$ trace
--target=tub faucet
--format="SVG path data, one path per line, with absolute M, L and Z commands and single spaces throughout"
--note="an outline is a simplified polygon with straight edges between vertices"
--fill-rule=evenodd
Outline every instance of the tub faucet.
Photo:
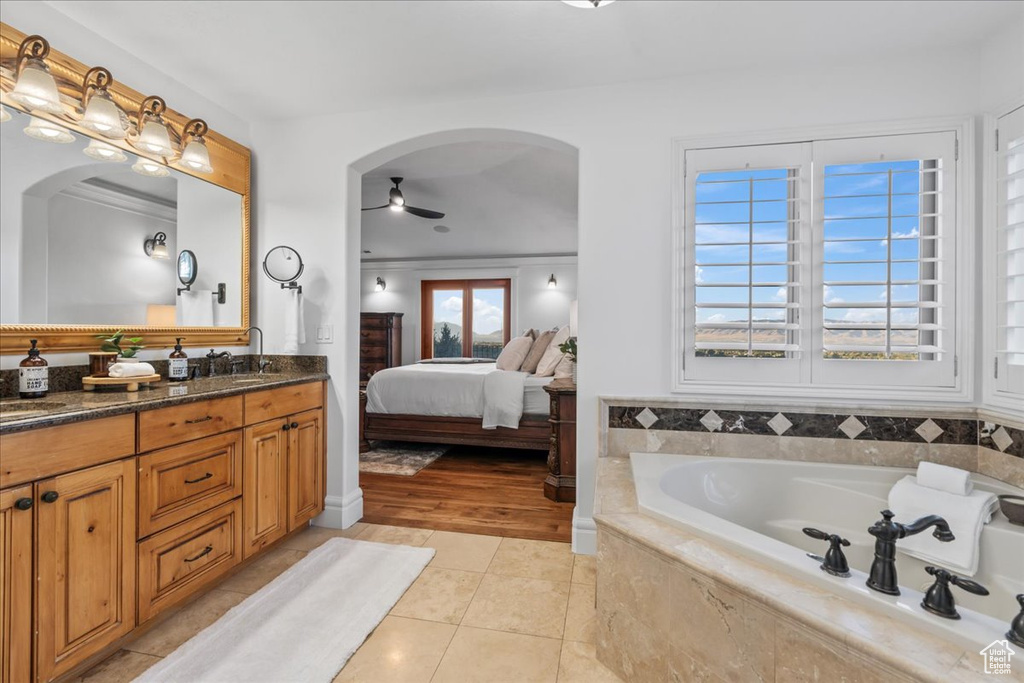
M 932 535 L 941 542 L 948 542 L 956 540 L 947 523 L 941 516 L 933 515 L 923 517 L 909 524 L 893 522 L 894 513 L 890 510 L 881 511 L 883 519 L 878 521 L 867 530 L 875 539 L 874 557 L 867 582 L 868 588 L 890 595 L 899 595 L 900 591 L 898 586 L 895 559 L 897 540 L 920 533 L 933 526 L 935 530 Z
M 216 359 L 224 357 L 228 358 L 229 363 L 233 357 L 229 351 L 223 351 L 219 353 L 215 353 L 214 349 L 211 349 L 209 353 L 205 357 L 209 360 L 208 377 L 216 377 L 215 364 Z

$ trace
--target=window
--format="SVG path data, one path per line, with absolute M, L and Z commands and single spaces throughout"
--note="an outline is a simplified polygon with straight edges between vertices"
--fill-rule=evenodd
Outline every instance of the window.
M 684 153 L 683 277 L 683 364 L 685 379 L 833 385 L 955 386 L 955 207 L 956 133 L 950 132 L 812 141 L 788 144 L 689 150 Z
M 489 280 L 439 280 L 422 282 L 421 327 L 421 358 L 435 358 L 466 357 L 495 359 L 510 339 L 510 312 L 511 280 L 507 279 Z
M 997 391 L 1024 395 L 1024 106 L 998 119 L 997 125 L 996 182 L 996 259 L 995 266 L 996 288 L 996 346 L 995 375 Z

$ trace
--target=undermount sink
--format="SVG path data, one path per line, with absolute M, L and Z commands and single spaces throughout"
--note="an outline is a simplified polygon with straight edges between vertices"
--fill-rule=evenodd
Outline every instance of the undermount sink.
M 60 402 L 25 400 L 0 401 L 0 417 L 8 418 L 19 417 L 62 408 L 66 405 Z

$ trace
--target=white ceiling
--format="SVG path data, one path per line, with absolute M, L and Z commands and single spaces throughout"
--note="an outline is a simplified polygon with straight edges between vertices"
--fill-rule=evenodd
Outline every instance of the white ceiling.
M 405 177 L 400 187 L 408 205 L 444 212 L 446 217 L 434 221 L 384 209 L 362 213 L 362 248 L 372 253 L 363 255 L 363 260 L 502 256 L 577 253 L 577 161 L 574 153 L 515 143 L 469 142 L 438 146 L 402 156 L 364 175 L 362 193 L 363 208 L 386 204 L 392 176 Z M 449 227 L 449 232 L 434 231 L 435 226 Z
M 432 0 L 313 2 L 301 1 L 225 2 L 49 0 L 50 5 L 249 122 L 295 116 L 299 93 L 303 113 L 352 111 L 677 76 L 690 73 L 863 58 L 877 60 L 903 53 L 942 50 L 959 45 L 978 44 L 1007 22 L 1022 21 L 1024 3 L 975 0 L 942 2 L 786 1 L 704 2 L 624 0 L 597 10 L 578 10 L 555 0 Z

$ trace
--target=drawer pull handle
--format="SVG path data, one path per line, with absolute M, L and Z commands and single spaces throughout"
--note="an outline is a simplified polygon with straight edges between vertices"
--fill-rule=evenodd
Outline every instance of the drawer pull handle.
M 299 423 L 297 422 L 292 422 L 290 426 L 292 429 L 296 429 L 299 427 Z
M 193 419 L 189 419 L 185 420 L 185 424 L 196 424 L 204 422 L 210 421 L 214 418 L 208 414 L 207 416 L 200 418 Z
M 194 479 L 185 479 L 183 483 L 190 484 L 195 484 L 210 478 L 213 476 L 213 473 L 207 472 L 204 476 Z
M 213 551 L 213 545 L 207 545 L 199 554 L 192 558 L 186 558 L 183 562 L 190 563 L 196 561 Z
M 291 427 L 290 426 L 289 424 L 285 423 L 282 428 L 283 431 L 289 431 Z
M 48 503 L 54 503 L 59 497 L 58 492 L 54 491 L 47 491 L 42 494 L 41 498 L 43 502 Z
M 16 509 L 24 511 L 32 508 L 33 502 L 31 498 L 25 497 L 16 500 L 14 505 Z

